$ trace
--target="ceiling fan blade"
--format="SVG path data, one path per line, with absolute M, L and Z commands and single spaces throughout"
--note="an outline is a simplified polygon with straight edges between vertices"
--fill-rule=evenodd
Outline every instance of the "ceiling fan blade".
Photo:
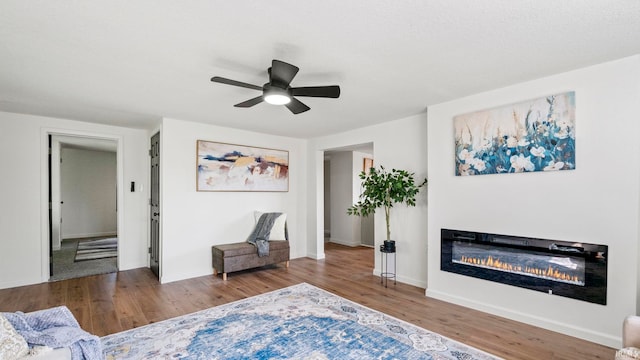
M 291 98 L 291 101 L 285 105 L 293 114 L 297 114 L 310 110 L 310 107 L 309 107 L 295 98 Z
M 293 65 L 274 59 L 272 62 L 272 66 L 270 72 L 269 72 L 271 84 L 286 89 L 289 85 L 299 70 L 299 68 Z
M 241 107 L 246 108 L 251 107 L 262 102 L 263 101 L 263 97 L 261 96 L 259 96 L 240 103 L 233 105 L 236 107 Z
M 247 88 L 261 91 L 264 89 L 260 86 L 254 85 L 242 82 L 229 79 L 221 77 L 216 76 L 211 78 L 211 81 L 214 82 L 230 85 Z
M 303 87 L 291 88 L 292 95 L 296 96 L 317 97 L 334 98 L 338 98 L 340 94 L 340 87 L 336 85 L 331 86 L 323 86 L 307 87 Z

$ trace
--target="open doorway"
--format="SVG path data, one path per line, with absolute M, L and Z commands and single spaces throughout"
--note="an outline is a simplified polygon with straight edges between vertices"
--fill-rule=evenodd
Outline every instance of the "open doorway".
M 118 144 L 117 140 L 72 135 L 50 134 L 50 152 L 51 156 L 49 182 L 51 208 L 50 227 L 50 281 L 61 280 L 118 271 L 118 190 Z
M 374 224 L 372 215 L 364 218 L 347 215 L 347 208 L 357 201 L 361 191 L 359 175 L 366 167 L 371 165 L 374 157 L 373 152 L 373 143 L 369 143 L 324 150 L 324 233 L 325 245 L 338 244 L 350 247 L 374 247 Z

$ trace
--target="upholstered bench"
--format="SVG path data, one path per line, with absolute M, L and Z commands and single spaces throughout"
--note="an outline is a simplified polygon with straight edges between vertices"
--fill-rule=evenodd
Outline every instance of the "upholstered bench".
M 285 262 L 285 266 L 289 268 L 290 252 L 289 242 L 286 240 L 269 240 L 269 256 L 259 257 L 255 246 L 247 242 L 243 242 L 219 245 L 212 246 L 212 259 L 214 276 L 221 272 L 224 281 L 227 281 L 227 273 L 238 271 Z

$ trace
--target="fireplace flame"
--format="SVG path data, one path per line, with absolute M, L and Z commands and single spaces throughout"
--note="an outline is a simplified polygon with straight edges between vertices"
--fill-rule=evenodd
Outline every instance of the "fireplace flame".
M 577 276 L 566 273 L 553 268 L 550 264 L 547 269 L 523 266 L 504 262 L 490 255 L 486 258 L 482 258 L 462 256 L 460 262 L 466 264 L 515 273 L 519 273 L 531 276 L 571 283 L 584 285 L 584 281 Z

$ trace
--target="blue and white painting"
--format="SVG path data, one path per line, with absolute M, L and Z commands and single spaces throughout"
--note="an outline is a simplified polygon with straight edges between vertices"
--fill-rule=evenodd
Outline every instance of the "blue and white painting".
M 544 171 L 569 170 L 575 169 L 575 92 L 571 91 L 497 108 L 465 114 L 454 117 L 455 139 L 455 175 L 459 176 Z

